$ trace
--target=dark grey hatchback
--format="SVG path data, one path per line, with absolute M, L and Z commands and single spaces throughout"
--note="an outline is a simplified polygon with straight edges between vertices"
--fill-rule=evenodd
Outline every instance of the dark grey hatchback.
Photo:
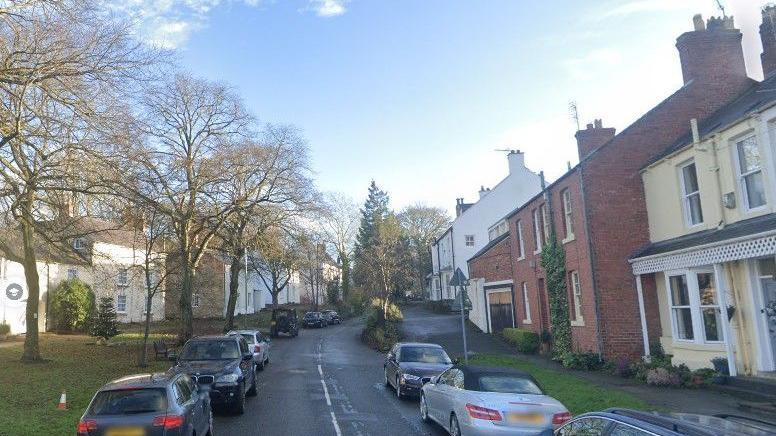
M 77 426 L 77 435 L 82 436 L 168 436 L 213 435 L 212 426 L 213 422 L 210 399 L 207 391 L 199 388 L 187 374 L 169 372 L 164 373 L 132 375 L 107 383 L 96 393 Z

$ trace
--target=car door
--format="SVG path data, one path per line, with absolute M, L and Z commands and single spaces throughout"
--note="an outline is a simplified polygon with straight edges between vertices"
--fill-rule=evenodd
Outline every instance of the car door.
M 398 358 L 397 354 L 399 351 L 400 347 L 394 346 L 388 353 L 386 356 L 385 369 L 385 373 L 389 383 L 394 384 L 398 366 Z
M 451 368 L 447 372 L 442 385 L 438 392 L 439 397 L 437 401 L 439 405 L 440 421 L 445 427 L 449 426 L 449 420 L 450 414 L 454 411 L 455 399 L 456 395 L 459 395 L 464 385 L 463 380 L 464 374 L 459 368 Z
M 447 425 L 442 417 L 443 415 L 443 392 L 448 388 L 447 384 L 450 376 L 451 369 L 448 369 L 439 375 L 435 383 L 426 390 L 426 402 L 429 413 L 435 420 L 445 425 Z
M 174 381 L 174 388 L 176 391 L 176 399 L 184 417 L 184 428 L 187 430 L 183 433 L 188 435 L 190 431 L 198 427 L 198 422 L 196 422 L 198 415 L 195 411 L 195 402 L 194 397 L 199 397 L 192 394 L 191 387 L 187 382 L 183 374 Z
M 242 360 L 240 364 L 240 367 L 243 372 L 244 376 L 244 380 L 243 387 L 245 391 L 249 390 L 254 381 L 255 377 L 255 372 L 254 368 L 253 359 L 246 361 L 242 356 L 246 356 L 248 354 L 253 355 L 253 354 L 244 338 L 240 337 L 239 340 L 239 347 Z
M 205 394 L 203 395 L 198 387 L 189 376 L 185 375 L 181 379 L 188 385 L 191 392 L 191 398 L 193 414 L 193 424 L 197 434 L 206 434 L 209 421 L 209 395 Z
M 614 421 L 605 418 L 592 416 L 584 416 L 573 420 L 558 429 L 555 434 L 557 436 L 601 436 L 605 434 L 607 430 Z

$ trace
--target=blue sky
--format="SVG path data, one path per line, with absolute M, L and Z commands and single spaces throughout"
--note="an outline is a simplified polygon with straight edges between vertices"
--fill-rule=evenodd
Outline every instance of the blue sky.
M 596 117 L 620 131 L 682 84 L 674 39 L 691 28 L 693 13 L 718 14 L 714 0 L 604 0 L 598 1 L 414 0 L 126 0 L 119 6 L 136 18 L 145 39 L 179 50 L 182 64 L 198 76 L 230 83 L 244 96 L 247 105 L 261 121 L 289 123 L 300 127 L 308 140 L 317 183 L 321 190 L 345 192 L 361 203 L 371 178 L 391 194 L 394 209 L 418 202 L 453 209 L 456 196 L 474 200 L 481 185 L 493 186 L 507 174 L 506 157 L 495 149 L 514 148 L 524 150 L 528 167 L 553 179 L 564 173 L 568 161 L 576 163 L 575 128 L 568 111 L 569 101 L 576 100 L 583 125 Z M 749 75 L 760 79 L 759 8 L 766 0 L 725 0 L 725 6 L 743 32 Z

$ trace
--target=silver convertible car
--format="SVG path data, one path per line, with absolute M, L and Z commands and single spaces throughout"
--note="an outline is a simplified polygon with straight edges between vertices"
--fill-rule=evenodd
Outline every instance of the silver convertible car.
M 533 377 L 525 372 L 506 368 L 455 365 L 424 385 L 421 391 L 420 406 L 421 418 L 427 422 L 433 420 L 443 427 L 453 436 L 462 436 L 552 435 L 554 430 L 571 419 L 571 415 L 563 404 L 553 398 L 546 395 Z

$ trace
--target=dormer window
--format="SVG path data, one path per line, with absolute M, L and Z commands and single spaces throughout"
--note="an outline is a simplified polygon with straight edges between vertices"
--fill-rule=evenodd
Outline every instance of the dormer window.
M 86 248 L 86 243 L 84 239 L 82 238 L 75 238 L 73 241 L 73 248 L 76 250 L 81 250 Z
M 682 200 L 686 224 L 691 227 L 703 223 L 703 217 L 696 166 L 693 160 L 680 167 L 682 190 Z

